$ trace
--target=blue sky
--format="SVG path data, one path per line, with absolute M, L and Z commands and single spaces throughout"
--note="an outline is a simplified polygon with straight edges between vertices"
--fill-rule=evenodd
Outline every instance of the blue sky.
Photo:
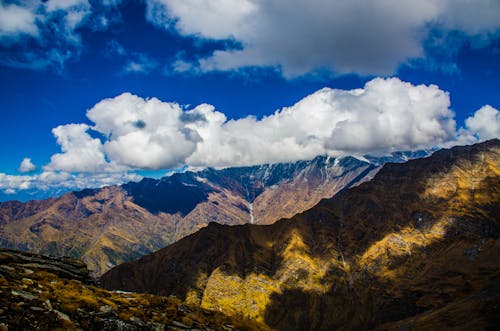
M 0 201 L 48 196 L 71 189 L 120 183 L 146 176 L 159 176 L 177 168 L 222 167 L 307 159 L 319 154 L 382 154 L 403 149 L 416 149 L 467 143 L 498 137 L 500 130 L 500 4 L 497 0 L 457 1 L 418 0 L 405 2 L 244 0 L 147 0 L 141 1 L 97 0 L 2 1 L 0 10 L 0 107 L 3 119 L 1 123 Z

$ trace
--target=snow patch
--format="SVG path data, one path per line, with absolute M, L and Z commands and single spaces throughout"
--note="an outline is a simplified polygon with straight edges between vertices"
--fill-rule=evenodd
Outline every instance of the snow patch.
M 253 203 L 249 202 L 248 207 L 250 215 L 250 223 L 253 224 L 254 224 L 255 221 L 253 213 Z

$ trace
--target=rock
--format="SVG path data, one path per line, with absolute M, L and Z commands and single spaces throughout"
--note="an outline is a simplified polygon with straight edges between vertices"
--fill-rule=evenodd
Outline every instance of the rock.
M 188 307 L 184 305 L 180 305 L 178 308 L 178 310 L 183 312 L 186 313 L 192 313 L 192 310 L 188 308 Z
M 8 271 L 15 271 L 15 268 L 5 265 L 0 265 L 0 269 L 1 268 Z
M 129 324 L 121 320 L 112 318 L 108 318 L 106 319 L 102 319 L 97 326 L 99 330 L 114 331 L 134 331 L 139 329 L 136 326 Z
M 0 331 L 8 331 L 9 329 L 7 325 L 3 323 L 0 323 Z
M 153 331 L 164 331 L 166 326 L 160 323 L 152 322 L 150 322 L 145 326 L 149 329 Z
M 25 268 L 24 271 L 25 274 L 29 275 L 34 273 L 34 271 L 30 269 Z
M 192 327 L 193 325 L 193 321 L 188 317 L 182 317 L 182 320 L 181 320 L 183 324 L 187 325 L 188 327 Z
M 12 290 L 11 293 L 16 296 L 19 296 L 26 300 L 33 300 L 37 298 L 37 296 L 32 294 L 28 292 L 22 291 L 16 291 Z
M 23 284 L 29 285 L 33 285 L 34 283 L 32 279 L 27 278 L 23 278 L 22 281 Z
M 70 322 L 71 320 L 67 314 L 66 316 L 66 314 L 54 309 L 53 312 L 55 312 L 58 316 L 59 318 L 63 320 L 68 321 Z
M 142 327 L 143 326 L 145 325 L 143 321 L 140 319 L 134 316 L 131 316 L 129 319 L 129 320 L 137 325 Z
M 50 300 L 46 300 L 44 303 L 45 307 L 50 311 L 52 311 L 53 307 L 52 309 L 52 306 L 50 302 Z
M 6 311 L 4 309 L 0 308 L 0 315 L 1 315 Z
M 179 328 L 186 329 L 190 329 L 190 327 L 180 322 L 176 321 L 172 321 L 172 324 L 177 327 Z
M 31 306 L 30 309 L 30 310 L 35 311 L 44 311 L 44 309 L 40 307 L 35 306 Z
M 0 261 L 4 264 L 8 263 L 12 265 L 19 266 L 27 275 L 34 269 L 38 269 L 53 273 L 62 278 L 77 280 L 87 284 L 96 284 L 95 280 L 89 276 L 89 271 L 85 268 L 85 264 L 81 261 L 65 257 L 61 258 L 51 257 L 46 257 L 36 254 L 19 252 L 7 249 L 0 249 Z M 0 268 L 9 271 L 16 271 L 12 266 L 0 265 Z
M 108 314 L 112 312 L 113 312 L 113 308 L 109 305 L 104 305 L 99 308 L 99 312 L 104 314 Z

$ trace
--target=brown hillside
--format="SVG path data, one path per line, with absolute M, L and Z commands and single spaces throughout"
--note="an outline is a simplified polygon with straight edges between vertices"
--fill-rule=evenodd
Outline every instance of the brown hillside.
M 156 296 L 148 294 L 139 294 L 107 291 L 98 287 L 94 280 L 89 277 L 89 272 L 81 261 L 68 258 L 55 258 L 22 252 L 0 249 L 0 330 L 107 330 L 111 331 L 122 330 L 134 331 L 139 330 L 204 330 L 208 331 L 221 330 L 267 330 L 267 328 L 256 323 L 228 318 L 222 314 L 212 312 L 184 304 L 177 298 Z
M 398 330 L 444 329 L 465 330 L 496 329 L 500 313 L 500 219 L 500 141 L 494 140 L 485 143 L 439 151 L 429 158 L 410 161 L 404 164 L 388 164 L 370 181 L 322 202 L 307 212 L 268 226 L 246 225 L 231 227 L 213 224 L 174 244 L 137 261 L 125 263 L 107 272 L 102 278 L 104 287 L 166 295 L 174 294 L 190 303 L 229 314 L 254 319 L 280 330 L 361 330 L 365 329 Z
M 23 203 L 16 201 L 0 203 L 0 247 L 59 256 L 66 255 L 83 259 L 95 275 L 100 275 L 114 266 L 126 261 L 136 259 L 166 246 L 198 230 L 211 222 L 232 225 L 249 223 L 268 224 L 284 217 L 290 217 L 312 207 L 323 198 L 330 197 L 342 189 L 370 178 L 371 172 L 378 169 L 373 165 L 350 157 L 338 160 L 321 156 L 313 160 L 287 164 L 280 164 L 218 170 L 210 169 L 195 173 L 191 172 L 177 174 L 157 180 L 144 178 L 141 182 L 65 194 L 58 198 Z

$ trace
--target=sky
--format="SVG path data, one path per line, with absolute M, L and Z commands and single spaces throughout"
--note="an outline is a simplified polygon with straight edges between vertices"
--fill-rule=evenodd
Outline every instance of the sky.
M 0 0 L 0 138 L 0 200 L 43 198 L 70 190 L 123 183 L 146 176 L 159 177 L 177 169 L 219 168 L 310 159 L 319 154 L 342 155 L 380 155 L 402 150 L 415 150 L 474 143 L 500 136 L 500 0 L 409 0 L 405 1 L 335 0 L 82 0 L 15 1 Z

